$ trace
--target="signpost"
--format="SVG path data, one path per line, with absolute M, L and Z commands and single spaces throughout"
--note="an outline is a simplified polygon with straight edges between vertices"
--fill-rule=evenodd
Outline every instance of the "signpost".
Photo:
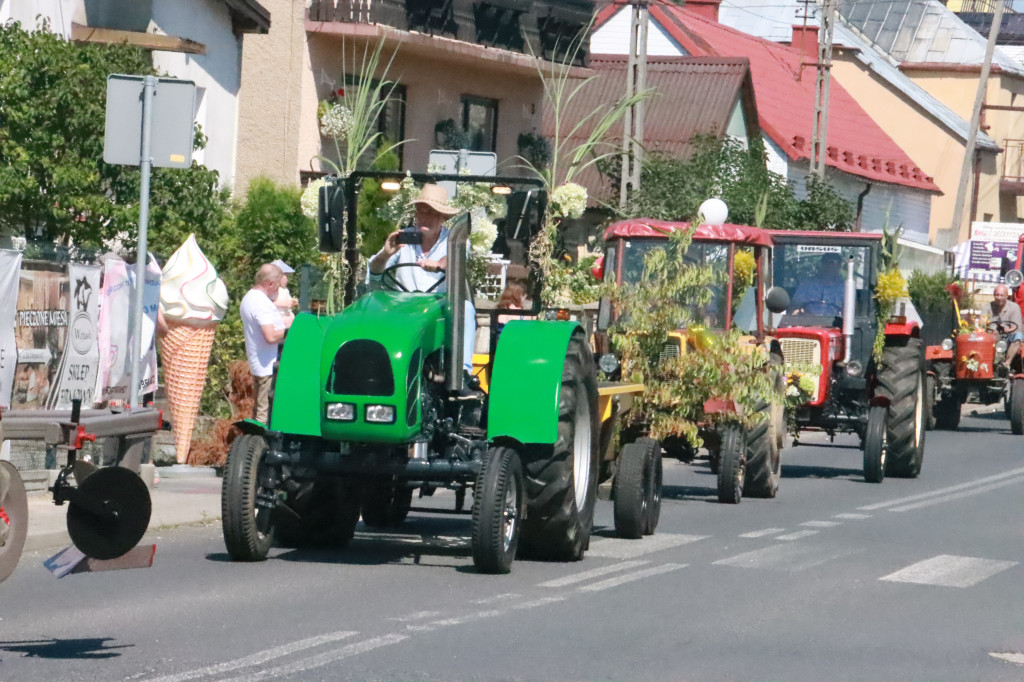
M 192 81 L 144 76 L 115 74 L 108 77 L 104 145 L 104 161 L 110 164 L 139 165 L 141 174 L 140 193 L 139 228 L 136 264 L 136 283 L 131 350 L 131 376 L 129 405 L 133 410 L 139 407 L 142 323 L 147 261 L 147 237 L 151 167 L 190 168 L 193 137 L 195 86 Z

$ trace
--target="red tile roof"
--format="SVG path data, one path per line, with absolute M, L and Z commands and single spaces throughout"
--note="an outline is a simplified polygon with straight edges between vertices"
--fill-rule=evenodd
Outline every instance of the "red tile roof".
M 760 126 L 791 160 L 810 159 L 812 123 L 816 74 L 813 65 L 803 64 L 799 50 L 737 31 L 664 0 L 651 0 L 650 16 L 690 54 L 696 56 L 746 57 L 750 61 Z M 939 188 L 860 106 L 834 77 L 830 85 L 827 139 L 827 165 L 841 171 L 873 180 L 939 193 Z M 627 0 L 615 0 L 598 12 L 597 27 L 606 22 L 618 11 L 628 9 Z

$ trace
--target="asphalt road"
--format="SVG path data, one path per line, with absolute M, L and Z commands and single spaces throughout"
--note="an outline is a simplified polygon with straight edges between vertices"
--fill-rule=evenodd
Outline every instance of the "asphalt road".
M 782 487 L 777 500 L 745 500 L 735 507 L 717 504 L 707 463 L 666 463 L 663 511 L 657 534 L 636 542 L 613 538 L 611 502 L 598 503 L 598 527 L 585 560 L 572 564 L 518 561 L 509 576 L 476 575 L 468 552 L 468 516 L 416 513 L 393 535 L 359 534 L 348 549 L 337 551 L 274 550 L 265 564 L 227 562 L 218 525 L 163 531 L 153 568 L 53 578 L 40 566 L 47 553 L 31 552 L 0 590 L 0 680 L 454 680 L 882 680 L 1024 680 L 1024 553 L 1021 518 L 1024 481 L 1024 438 L 1012 436 L 1000 412 L 965 418 L 958 432 L 929 432 L 924 470 L 918 480 L 887 479 L 880 485 L 864 483 L 856 441 L 848 436 L 825 448 L 820 437 L 785 451 Z M 427 500 L 432 505 L 450 505 L 450 494 Z

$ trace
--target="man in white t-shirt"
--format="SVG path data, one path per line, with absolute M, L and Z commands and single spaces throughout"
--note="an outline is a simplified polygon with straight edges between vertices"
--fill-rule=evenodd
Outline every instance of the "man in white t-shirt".
M 243 297 L 240 307 L 240 314 L 243 324 L 247 356 L 254 384 L 254 419 L 269 425 L 270 392 L 279 344 L 283 339 L 291 321 L 286 321 L 273 301 L 277 297 L 282 275 L 281 269 L 273 264 L 264 264 L 256 274 L 253 288 Z

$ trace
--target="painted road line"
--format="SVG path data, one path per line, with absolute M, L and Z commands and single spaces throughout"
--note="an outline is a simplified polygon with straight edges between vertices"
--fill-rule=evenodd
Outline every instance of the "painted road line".
M 950 501 L 978 494 L 999 488 L 1020 483 L 1024 483 L 1024 478 L 1014 479 L 994 483 L 967 491 L 952 494 L 933 499 L 897 507 L 887 510 L 893 512 L 903 512 Z
M 873 516 L 869 514 L 851 513 L 841 513 L 839 514 L 835 514 L 833 518 L 848 520 L 861 520 L 868 519 Z
M 440 615 L 443 612 L 437 611 L 420 611 L 408 615 L 390 618 L 390 620 L 401 622 L 413 622 L 419 620 L 423 620 Z
M 783 532 L 787 529 L 781 528 L 768 528 L 738 535 L 742 538 L 758 538 Z
M 802 526 L 810 528 L 829 528 L 838 526 L 843 525 L 839 522 L 833 521 L 823 521 L 813 520 L 799 524 Z
M 637 567 L 637 566 L 646 565 L 647 561 L 638 560 L 634 561 L 625 561 L 610 565 L 597 568 L 541 583 L 537 586 L 556 588 L 565 586 Z
M 816 530 L 804 530 L 777 536 L 775 539 L 779 540 L 790 541 L 812 536 L 820 532 Z
M 1020 477 L 1024 481 L 1024 468 L 1019 468 L 999 474 L 952 486 L 931 491 L 911 496 L 865 506 L 857 508 L 862 511 L 872 511 L 900 505 L 975 487 L 980 485 L 1013 477 Z
M 492 609 L 434 621 L 423 624 L 410 624 L 406 626 L 407 630 L 415 632 L 430 632 L 445 627 L 460 625 L 470 622 L 498 616 L 505 612 L 499 609 Z
M 993 560 L 950 555 L 941 555 L 916 563 L 878 579 L 883 581 L 900 582 L 961 588 L 970 587 L 986 579 L 1017 565 L 1017 562 Z
M 631 573 L 627 575 L 620 576 L 577 588 L 581 591 L 591 592 L 600 591 L 645 578 L 685 568 L 688 564 L 681 564 L 667 563 Z
M 587 556 L 619 559 L 629 559 L 639 556 L 702 540 L 711 536 L 660 534 L 656 534 L 637 540 L 614 538 L 603 539 L 592 541 Z
M 714 565 L 719 565 L 746 568 L 780 570 L 796 572 L 854 553 L 854 550 L 828 550 L 816 547 L 786 543 L 743 553 L 713 562 Z
M 1024 654 L 1020 653 L 1006 652 L 990 652 L 989 654 L 991 657 L 1006 661 L 1019 665 L 1024 665 Z
M 491 604 L 506 601 L 510 601 L 521 597 L 521 595 L 516 593 L 506 593 L 480 599 L 474 600 L 471 603 L 482 605 Z
M 214 676 L 248 667 L 261 665 L 274 659 L 290 655 L 304 650 L 355 636 L 359 633 L 355 631 L 339 631 L 316 636 L 271 648 L 253 655 L 190 671 L 152 679 L 148 682 L 180 682 Z
M 544 606 L 563 601 L 568 597 L 564 596 L 548 596 L 512 605 L 510 610 L 525 610 Z
M 390 634 L 355 643 L 333 651 L 327 652 L 289 664 L 261 671 L 252 675 L 223 681 L 224 682 L 257 682 L 287 675 L 294 675 L 350 657 L 364 653 L 385 646 L 395 644 L 408 639 L 407 635 Z

